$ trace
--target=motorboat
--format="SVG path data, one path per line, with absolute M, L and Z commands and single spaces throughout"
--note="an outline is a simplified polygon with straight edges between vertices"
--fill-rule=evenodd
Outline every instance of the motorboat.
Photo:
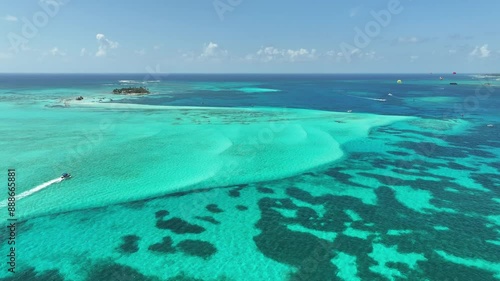
M 71 178 L 71 175 L 67 173 L 63 173 L 61 176 L 61 178 L 62 180 Z

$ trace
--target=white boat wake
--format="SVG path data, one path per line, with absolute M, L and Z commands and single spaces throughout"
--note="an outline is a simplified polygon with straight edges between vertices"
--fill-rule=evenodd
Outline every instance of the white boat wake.
M 49 181 L 48 181 L 37 186 L 27 191 L 21 193 L 15 196 L 16 201 L 31 195 L 55 183 L 58 183 L 62 181 L 63 179 L 60 177 L 57 178 Z M 0 207 L 6 207 L 8 203 L 8 200 L 4 200 L 0 202 Z
M 356 98 L 371 100 L 379 101 L 384 102 L 387 100 L 382 98 L 377 98 L 361 97 L 347 94 L 345 95 Z
M 388 96 L 399 99 L 405 99 L 405 98 L 397 96 L 395 96 L 391 93 L 389 93 Z

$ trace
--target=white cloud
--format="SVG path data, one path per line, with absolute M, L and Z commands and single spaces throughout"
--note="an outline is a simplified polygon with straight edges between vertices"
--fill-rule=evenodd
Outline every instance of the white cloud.
M 473 36 L 469 35 L 463 35 L 456 33 L 458 34 L 453 34 L 448 37 L 449 39 L 454 40 L 468 40 L 473 38 Z
M 227 54 L 227 51 L 222 49 L 220 49 L 219 45 L 216 43 L 211 42 L 209 43 L 204 45 L 203 50 L 200 56 L 201 57 L 213 57 L 221 55 Z
M 139 50 L 135 50 L 134 53 L 138 54 L 136 55 L 142 56 L 146 54 L 146 51 L 143 49 Z
M 41 4 L 50 5 L 56 4 L 59 5 L 64 5 L 71 0 L 39 0 L 39 1 Z
M 488 44 L 483 44 L 485 45 L 481 46 L 482 47 L 476 46 L 472 52 L 469 55 L 474 57 L 483 58 L 489 57 L 491 52 L 492 51 L 488 50 Z
M 414 36 L 412 37 L 399 37 L 398 40 L 399 43 L 417 43 L 421 41 L 416 37 Z
M 454 54 L 457 53 L 457 50 L 453 49 L 451 49 L 447 52 L 450 54 Z
M 82 48 L 80 54 L 80 56 L 85 56 L 87 52 L 86 49 L 87 48 Z
M 416 61 L 419 57 L 420 56 L 413 55 L 411 56 L 410 57 L 410 62 L 412 62 Z
M 342 58 L 344 54 L 342 52 L 334 50 L 329 50 L 331 51 L 327 51 L 325 54 L 326 57 L 336 59 L 338 61 Z
M 288 61 L 293 62 L 299 60 L 308 60 L 317 58 L 315 49 L 310 49 L 310 50 L 302 48 L 294 50 L 292 49 L 280 49 L 270 46 L 268 47 L 261 47 L 255 54 L 247 55 L 246 58 L 248 60 L 252 60 L 257 59 L 265 62 L 274 61 Z
M 0 51 L 0 60 L 4 60 L 12 58 L 12 54 L 8 53 L 1 53 Z
M 311 49 L 310 51 L 303 48 L 302 48 L 298 50 L 287 50 L 287 54 L 293 62 L 296 58 L 305 57 L 309 57 L 311 58 L 315 56 L 316 51 L 315 49 Z
M 107 55 L 107 51 L 103 48 L 99 47 L 99 48 L 95 55 L 97 57 L 102 57 Z
M 5 17 L 2 18 L 6 21 L 15 22 L 19 21 L 18 20 L 18 18 L 14 16 L 10 15 L 6 15 Z
M 181 53 L 182 58 L 188 61 L 208 61 L 219 62 L 223 59 L 228 58 L 229 52 L 219 46 L 219 44 L 213 42 L 209 42 L 204 44 L 202 48 L 201 52 L 191 52 L 193 51 L 185 52 L 185 51 Z
M 365 58 L 368 59 L 373 59 L 380 58 L 376 56 L 376 52 L 375 51 L 363 52 L 362 50 L 355 48 L 357 49 L 352 50 L 350 55 L 361 59 Z M 340 54 L 344 55 L 341 53 L 340 53 Z
M 199 56 L 199 59 L 220 59 L 225 57 L 228 55 L 228 51 L 224 49 L 221 48 L 218 44 L 213 42 L 209 42 L 208 44 L 204 44 L 204 46 L 202 50 L 202 52 Z
M 57 47 L 53 47 L 52 49 L 48 50 L 36 50 L 40 55 L 41 56 L 37 59 L 40 61 L 42 61 L 47 57 L 65 57 L 67 56 L 66 52 L 65 52 L 61 50 Z
M 406 37 L 402 36 L 397 38 L 392 42 L 395 44 L 419 44 L 428 42 L 433 41 L 435 41 L 439 39 L 438 37 L 424 37 L 410 36 Z
M 201 55 L 202 56 L 213 56 L 218 48 L 218 44 L 211 42 L 209 44 L 205 44 L 204 49 L 203 47 L 203 51 Z
M 356 16 L 359 12 L 359 11 L 361 8 L 361 6 L 357 6 L 353 8 L 352 8 L 349 13 L 349 15 L 351 18 Z
M 379 58 L 376 55 L 375 51 L 370 51 L 372 52 L 366 52 L 364 53 L 364 57 L 368 58 L 369 59 L 374 59 Z
M 95 55 L 95 56 L 99 57 L 103 57 L 106 56 L 109 49 L 114 49 L 118 48 L 119 44 L 120 43 L 116 42 L 110 40 L 106 38 L 104 34 L 98 34 L 97 33 L 96 38 L 98 41 L 98 50 Z
M 159 45 L 154 45 L 153 48 L 154 50 L 158 50 L 162 47 Z
M 56 47 L 52 48 L 49 52 L 52 56 L 66 56 L 66 53 L 61 51 L 61 50 L 58 49 L 58 47 Z
M 379 55 L 374 51 L 370 51 L 364 52 L 360 49 L 359 48 L 355 48 L 345 53 L 341 51 L 339 51 L 331 50 L 325 53 L 326 56 L 335 60 L 338 62 L 346 58 L 343 57 L 349 57 L 349 59 L 355 58 L 359 59 L 374 60 L 378 60 L 383 58 L 383 57 Z

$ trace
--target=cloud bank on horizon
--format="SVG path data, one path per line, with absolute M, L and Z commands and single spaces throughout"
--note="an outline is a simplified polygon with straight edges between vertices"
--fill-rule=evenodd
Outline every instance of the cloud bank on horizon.
M 473 3 L 438 3 L 427 0 L 420 1 L 400 0 L 353 1 L 349 3 L 316 3 L 256 0 L 251 2 L 242 0 L 186 1 L 181 2 L 148 0 L 141 2 L 126 0 L 119 6 L 96 1 L 44 0 L 24 2 L 12 0 L 0 1 L 0 34 L 4 35 L 0 45 L 0 72 L 144 72 L 150 65 L 161 65 L 164 72 L 302 72 L 447 72 L 451 71 L 470 72 L 496 72 L 500 54 L 500 39 L 496 15 L 482 11 L 500 9 L 500 1 L 489 0 Z

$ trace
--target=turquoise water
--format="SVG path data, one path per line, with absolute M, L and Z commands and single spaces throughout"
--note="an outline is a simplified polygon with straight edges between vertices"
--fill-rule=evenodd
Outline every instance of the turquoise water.
M 15 168 L 17 173 L 17 199 L 16 275 L 4 270 L 0 272 L 1 280 L 494 280 L 500 279 L 500 149 L 499 82 L 495 77 L 471 75 L 447 76 L 443 82 L 435 75 L 175 75 L 144 79 L 143 75 L 0 75 L 0 137 L 2 169 Z M 152 95 L 137 97 L 110 95 L 114 87 L 146 84 Z M 62 172 L 70 172 L 74 177 L 63 182 L 57 179 Z M 1 218 L 5 227 L 8 211 L 2 206 Z M 6 192 L 0 194 L 0 205 L 5 206 Z M 1 252 L 8 253 L 8 243 L 2 243 Z M 8 234 L 5 230 L 0 235 L 7 242 Z M 79 95 L 85 96 L 83 101 L 74 100 Z M 452 79 L 460 85 L 448 85 Z

